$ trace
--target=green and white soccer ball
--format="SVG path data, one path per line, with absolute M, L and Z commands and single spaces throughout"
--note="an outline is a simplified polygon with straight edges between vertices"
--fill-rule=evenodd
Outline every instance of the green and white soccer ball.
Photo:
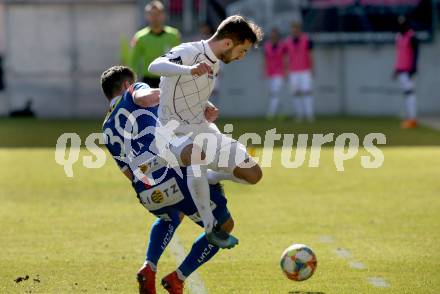
M 310 248 L 303 244 L 293 244 L 284 251 L 281 257 L 280 264 L 282 270 L 287 277 L 288 278 L 295 281 L 302 281 L 306 280 L 312 276 L 316 269 L 317 265 L 317 259 L 314 253 Z

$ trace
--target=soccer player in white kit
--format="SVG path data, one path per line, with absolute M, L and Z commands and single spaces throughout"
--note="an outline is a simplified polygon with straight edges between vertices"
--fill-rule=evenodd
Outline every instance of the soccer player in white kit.
M 158 115 L 161 124 L 165 125 L 171 122 L 177 122 L 178 126 L 173 131 L 177 138 L 171 144 L 170 150 L 182 166 L 188 166 L 187 173 L 188 186 L 202 219 L 207 234 L 208 240 L 215 227 L 216 222 L 210 208 L 209 189 L 208 178 L 210 183 L 215 183 L 221 180 L 231 180 L 236 182 L 254 184 L 258 182 L 262 176 L 261 168 L 247 153 L 243 145 L 220 132 L 216 125 L 205 120 L 205 112 L 217 110 L 208 100 L 213 90 L 220 62 L 227 64 L 233 61 L 242 59 L 250 49 L 262 39 L 262 31 L 257 25 L 238 15 L 233 15 L 224 20 L 210 39 L 197 42 L 185 43 L 173 48 L 168 54 L 158 58 L 149 65 L 150 72 L 161 76 L 160 91 L 160 101 Z M 203 148 L 203 138 L 215 138 L 215 146 L 208 144 L 208 148 Z

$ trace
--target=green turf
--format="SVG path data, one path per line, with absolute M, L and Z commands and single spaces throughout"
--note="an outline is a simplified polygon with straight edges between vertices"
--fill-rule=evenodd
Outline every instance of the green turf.
M 401 129 L 399 120 L 392 118 L 334 117 L 322 117 L 314 123 L 298 123 L 291 120 L 277 121 L 269 121 L 258 119 L 223 119 L 216 123 L 223 132 L 223 126 L 228 123 L 233 123 L 233 134 L 236 137 L 245 132 L 254 132 L 264 137 L 266 131 L 273 128 L 279 133 L 308 134 L 320 133 L 325 134 L 332 132 L 336 135 L 346 132 L 352 132 L 358 134 L 361 139 L 368 133 L 377 132 L 384 133 L 387 137 L 387 146 L 440 146 L 440 133 L 428 128 L 422 127 L 415 130 L 407 130 Z M 33 119 L 10 119 L 0 118 L 0 147 L 54 147 L 60 134 L 67 132 L 74 132 L 79 134 L 83 141 L 84 141 L 88 134 L 101 131 L 102 121 L 96 120 L 55 120 Z M 280 141 L 275 144 L 281 145 Z
M 229 183 L 225 187 L 236 225 L 235 235 L 240 238 L 240 245 L 233 250 L 223 251 L 198 271 L 209 293 L 306 293 L 310 292 L 337 293 L 440 293 L 440 160 L 440 147 L 434 145 L 440 134 L 427 128 L 401 133 L 395 120 L 341 119 L 328 119 L 311 128 L 367 132 L 380 126 L 399 143 L 384 149 L 385 163 L 380 169 L 363 169 L 360 164 L 361 153 L 345 163 L 345 172 L 336 172 L 333 160 L 333 149 L 323 149 L 319 168 L 302 167 L 297 169 L 286 169 L 280 163 L 280 148 L 275 153 L 272 168 L 265 168 L 263 181 L 255 186 L 245 186 Z M 51 146 L 38 148 L 0 148 L 0 293 L 133 293 L 137 290 L 134 275 L 143 260 L 148 230 L 153 218 L 139 204 L 129 185 L 109 158 L 105 167 L 98 169 L 85 169 L 78 161 L 74 166 L 74 178 L 67 178 L 60 166 L 55 163 L 52 136 L 38 142 Z M 309 244 L 318 255 L 318 270 L 310 280 L 300 283 L 288 281 L 279 271 L 279 258 L 283 250 L 293 242 Z M 56 123 L 27 121 L 31 128 L 49 129 L 53 136 L 63 127 L 67 131 L 76 130 L 82 134 L 97 129 L 92 121 Z M 186 219 L 176 234 L 187 251 L 201 230 Z M 166 251 L 159 265 L 159 277 L 174 269 L 176 265 L 174 257 Z M 351 251 L 351 261 L 363 262 L 367 269 L 353 269 L 348 265 L 348 261 L 334 254 L 338 247 Z M 3 127 L 29 129 L 24 121 L 14 123 L 8 120 L 0 124 L 2 140 L 13 140 Z M 389 282 L 390 288 L 375 288 L 367 282 L 368 277 L 380 277 Z M 268 123 L 255 121 L 241 121 L 241 129 L 263 128 Z M 14 278 L 30 275 L 30 280 L 15 284 Z M 427 146 L 406 146 L 413 140 L 425 142 Z M 285 128 L 287 123 L 273 123 L 270 127 Z M 333 243 L 322 242 L 323 236 L 332 236 Z M 82 155 L 88 155 L 87 150 L 82 150 Z

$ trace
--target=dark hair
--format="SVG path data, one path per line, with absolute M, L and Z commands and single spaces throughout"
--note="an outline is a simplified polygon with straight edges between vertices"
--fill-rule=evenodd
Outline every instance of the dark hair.
M 229 38 L 234 42 L 234 45 L 238 45 L 243 43 L 247 40 L 256 45 L 257 43 L 261 41 L 263 37 L 263 33 L 261 28 L 253 22 L 248 20 L 243 17 L 239 15 L 234 15 L 228 17 L 220 23 L 215 34 L 215 39 L 218 40 Z
M 122 90 L 123 84 L 126 80 L 133 84 L 136 79 L 136 75 L 129 67 L 123 66 L 113 66 L 103 72 L 101 76 L 101 83 L 102 89 L 106 97 L 110 100 L 118 93 Z

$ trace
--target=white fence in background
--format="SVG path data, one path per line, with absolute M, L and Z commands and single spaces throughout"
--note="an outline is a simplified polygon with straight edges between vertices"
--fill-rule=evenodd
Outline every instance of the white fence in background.
M 135 0 L 79 0 L 22 0 L 17 1 L 6 1 L 3 20 L 6 36 L 5 68 L 7 91 L 0 95 L 0 116 L 3 111 L 22 107 L 29 98 L 33 100 L 36 113 L 42 117 L 102 117 L 106 110 L 107 103 L 101 92 L 98 75 L 107 67 L 119 63 L 121 35 L 129 39 L 139 26 L 139 7 Z M 317 112 L 321 114 L 386 115 L 399 115 L 403 104 L 398 84 L 390 80 L 394 59 L 394 49 L 392 44 L 372 45 L 316 46 L 314 53 L 316 68 L 315 91 Z M 268 101 L 263 69 L 262 51 L 260 47 L 243 60 L 223 67 L 219 104 L 222 116 L 264 116 Z M 440 114 L 440 44 L 437 31 L 435 43 L 421 45 L 417 86 L 420 112 L 426 114 Z M 283 111 L 291 114 L 292 106 L 286 86 L 283 95 Z M 263 24 L 268 11 L 262 10 L 259 17 Z M 275 2 L 258 0 L 261 5 Z M 282 18 L 288 18 L 287 12 Z

